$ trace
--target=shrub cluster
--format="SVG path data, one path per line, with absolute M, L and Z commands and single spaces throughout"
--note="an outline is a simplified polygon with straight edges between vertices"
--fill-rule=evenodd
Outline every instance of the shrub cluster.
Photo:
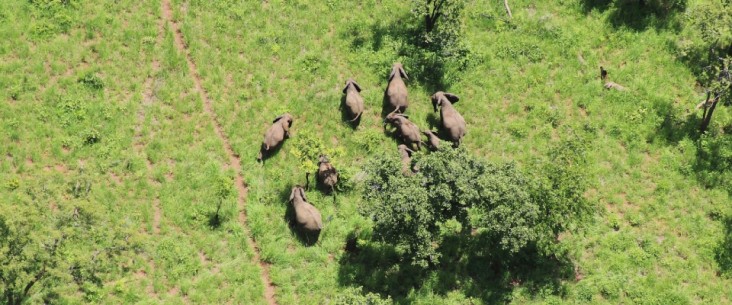
M 437 263 L 440 256 L 439 247 L 443 238 L 450 236 L 469 238 L 477 233 L 487 241 L 486 248 L 510 255 L 516 254 L 528 247 L 534 247 L 547 254 L 552 253 L 559 234 L 566 231 L 575 231 L 593 215 L 593 205 L 583 195 L 588 186 L 585 174 L 584 141 L 565 141 L 555 147 L 547 162 L 539 164 L 531 172 L 523 171 L 513 163 L 497 164 L 483 161 L 471 155 L 464 149 L 442 149 L 436 152 L 427 154 L 418 153 L 413 157 L 414 166 L 419 171 L 413 175 L 403 175 L 400 171 L 401 166 L 397 155 L 377 156 L 366 165 L 365 170 L 368 174 L 365 185 L 364 196 L 368 204 L 361 209 L 362 214 L 372 218 L 374 225 L 374 239 L 394 246 L 398 252 L 413 264 L 424 267 Z

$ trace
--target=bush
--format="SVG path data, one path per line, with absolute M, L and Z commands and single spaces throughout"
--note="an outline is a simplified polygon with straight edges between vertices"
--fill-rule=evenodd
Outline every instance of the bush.
M 336 297 L 334 303 L 336 305 L 385 305 L 392 304 L 393 302 L 390 297 L 383 299 L 377 294 L 369 292 L 370 293 L 363 294 L 361 286 L 357 288 L 350 288 Z
M 442 88 L 447 84 L 458 81 L 462 71 L 470 65 L 470 50 L 462 39 L 463 29 L 461 18 L 465 5 L 465 0 L 412 0 L 411 12 L 418 24 L 424 21 L 424 27 L 418 26 L 414 34 L 414 40 L 411 45 L 405 45 L 400 53 L 412 55 L 405 63 L 417 76 L 419 80 L 431 86 Z
M 374 220 L 374 239 L 391 245 L 411 263 L 423 267 L 437 263 L 440 256 L 439 247 L 446 236 L 457 236 L 464 239 L 470 238 L 472 229 L 478 229 L 489 242 L 485 248 L 512 255 L 531 246 L 538 246 L 546 253 L 553 252 L 552 247 L 559 233 L 569 230 L 574 231 L 589 219 L 594 210 L 589 202 L 582 196 L 587 186 L 583 174 L 583 163 L 576 160 L 585 156 L 581 153 L 574 157 L 563 156 L 569 150 L 581 150 L 581 144 L 562 143 L 548 162 L 540 167 L 537 176 L 527 175 L 513 163 L 499 164 L 488 163 L 470 155 L 463 149 L 444 149 L 428 154 L 417 153 L 412 158 L 419 173 L 408 176 L 401 174 L 401 162 L 396 155 L 379 156 L 371 160 L 364 168 L 367 174 L 364 197 L 368 203 L 360 212 Z

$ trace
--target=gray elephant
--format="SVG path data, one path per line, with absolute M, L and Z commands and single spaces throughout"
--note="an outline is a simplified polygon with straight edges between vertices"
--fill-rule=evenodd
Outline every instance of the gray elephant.
M 601 81 L 605 82 L 604 83 L 603 87 L 606 89 L 614 89 L 620 91 L 626 91 L 625 87 L 621 85 L 611 81 L 608 78 L 608 71 L 606 70 L 601 66 L 600 67 L 601 77 Z
M 319 232 L 323 227 L 321 215 L 319 211 L 314 206 L 307 202 L 307 199 L 305 195 L 305 190 L 300 186 L 298 185 L 293 187 L 289 199 L 293 206 L 295 211 L 295 219 L 298 225 L 303 229 L 310 232 Z
M 345 81 L 345 88 L 343 89 L 343 93 L 346 94 L 345 101 L 345 105 L 353 118 L 350 122 L 354 122 L 358 120 L 362 114 L 364 110 L 364 101 L 360 93 L 362 88 L 352 78 Z
M 427 144 L 428 142 L 429 148 L 433 151 L 435 151 L 439 149 L 440 140 L 438 136 L 433 132 L 430 130 L 426 130 L 422 132 L 428 139 Z
M 387 89 L 385 93 L 385 98 L 393 109 L 393 112 L 398 112 L 403 113 L 408 106 L 408 91 L 403 79 L 409 79 L 401 63 L 394 63 L 389 77 L 389 81 Z
M 331 192 L 334 192 L 334 188 L 338 181 L 338 174 L 336 169 L 329 161 L 326 155 L 321 154 L 319 157 L 317 179 L 318 177 L 318 183 L 323 186 L 329 188 Z
M 441 123 L 451 142 L 452 141 L 456 147 L 459 146 L 466 133 L 466 123 L 464 119 L 460 114 L 453 106 L 453 104 L 459 102 L 459 97 L 453 94 L 439 91 L 431 96 L 434 111 L 436 112 L 439 106 L 440 108 Z
M 392 112 L 387 115 L 384 121 L 385 123 L 389 123 L 396 127 L 402 139 L 411 147 L 413 143 L 416 143 L 417 149 L 420 150 L 420 145 L 422 141 L 420 130 L 418 126 L 409 120 L 407 115 Z
M 288 113 L 279 116 L 274 119 L 273 123 L 267 131 L 266 131 L 258 157 L 258 161 L 262 161 L 264 154 L 269 154 L 272 150 L 283 142 L 285 138 L 289 138 L 289 130 L 292 125 L 293 121 L 293 117 Z
M 404 175 L 411 175 L 414 173 L 413 172 L 411 168 L 411 153 L 414 153 L 414 151 L 410 149 L 405 145 L 403 144 L 399 144 L 398 149 L 400 156 L 402 164 L 402 170 L 401 170 Z

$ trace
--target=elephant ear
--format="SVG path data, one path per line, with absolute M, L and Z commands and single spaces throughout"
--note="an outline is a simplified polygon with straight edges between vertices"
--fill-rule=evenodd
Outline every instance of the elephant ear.
M 398 68 L 400 73 L 401 77 L 403 77 L 403 78 L 408 80 L 409 79 L 408 76 L 403 68 L 404 67 L 400 67 Z
M 445 97 L 452 103 L 457 103 L 459 101 L 459 97 L 451 93 L 444 93 Z
M 304 191 L 301 187 L 299 190 L 300 194 L 304 201 L 308 202 L 308 200 L 307 199 Z
M 394 67 L 391 72 L 388 79 L 390 82 L 396 74 L 398 69 L 399 68 Z
M 284 117 L 284 115 L 279 115 L 281 116 L 278 116 L 274 119 L 272 123 L 275 123 Z
M 291 194 L 289 198 L 289 201 L 292 202 L 294 198 L 295 194 L 296 190 L 297 192 L 297 187 L 296 187 L 292 189 Z

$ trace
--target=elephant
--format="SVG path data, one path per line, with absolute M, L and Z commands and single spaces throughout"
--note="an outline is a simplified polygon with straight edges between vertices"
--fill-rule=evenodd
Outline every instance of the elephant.
M 271 150 L 279 145 L 283 142 L 285 138 L 290 138 L 289 130 L 292 125 L 293 121 L 293 117 L 288 113 L 279 116 L 274 119 L 273 123 L 267 131 L 266 131 L 263 142 L 257 159 L 261 162 L 263 160 L 264 154 L 267 154 L 271 152 Z
M 326 155 L 322 154 L 319 157 L 317 177 L 318 179 L 318 183 L 321 185 L 329 188 L 331 192 L 334 192 L 334 188 L 338 180 L 338 174 L 336 169 L 329 161 Z
M 298 225 L 303 229 L 310 232 L 318 232 L 322 230 L 323 226 L 321 215 L 320 213 L 312 204 L 308 203 L 303 187 L 297 185 L 292 188 L 291 194 L 289 198 L 290 203 L 293 205 L 295 213 L 295 219 Z
M 357 82 L 351 78 L 345 82 L 345 88 L 343 89 L 343 93 L 346 94 L 345 101 L 345 105 L 348 109 L 350 113 L 353 118 L 350 122 L 355 122 L 359 119 L 362 114 L 364 110 L 364 101 L 360 94 L 361 88 Z
M 453 94 L 439 91 L 431 96 L 434 111 L 436 112 L 438 107 L 440 107 L 441 124 L 447 133 L 449 139 L 453 142 L 455 147 L 459 146 L 466 133 L 466 123 L 464 119 L 457 110 L 453 107 L 453 103 L 457 103 L 459 101 L 459 97 Z
M 433 132 L 430 130 L 426 130 L 422 132 L 428 139 L 427 143 L 429 144 L 429 148 L 433 151 L 435 151 L 439 149 L 440 140 L 438 136 Z
M 606 89 L 614 89 L 620 91 L 625 91 L 626 89 L 624 86 L 608 80 L 608 71 L 606 70 L 601 66 L 600 65 L 601 79 L 604 83 L 603 87 Z
M 402 164 L 402 170 L 401 170 L 404 175 L 410 175 L 413 173 L 411 169 L 411 153 L 415 152 L 409 148 L 405 145 L 403 144 L 399 144 L 398 147 L 398 151 L 399 151 Z
M 389 78 L 389 82 L 385 94 L 385 99 L 394 110 L 391 112 L 398 112 L 403 113 L 408 106 L 408 91 L 403 79 L 409 79 L 401 63 L 394 63 Z
M 416 143 L 417 149 L 419 151 L 422 140 L 419 127 L 415 124 L 409 120 L 407 115 L 392 112 L 386 116 L 384 122 L 389 123 L 398 128 L 399 133 L 403 140 L 410 146 L 414 143 Z

